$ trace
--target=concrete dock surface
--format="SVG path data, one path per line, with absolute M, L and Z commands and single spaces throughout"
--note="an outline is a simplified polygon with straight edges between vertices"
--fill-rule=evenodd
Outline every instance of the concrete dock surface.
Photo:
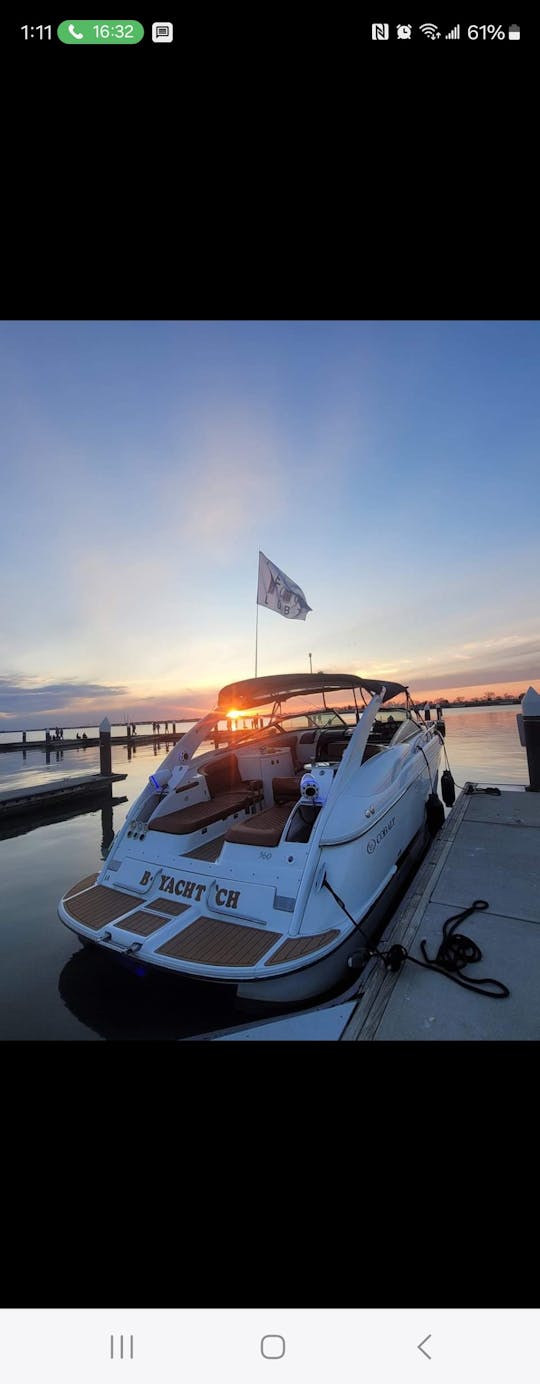
M 434 959 L 441 942 L 443 922 L 481 898 L 490 906 L 483 912 L 474 912 L 456 928 L 479 945 L 483 958 L 466 967 L 463 978 L 492 977 L 509 987 L 510 996 L 496 999 L 468 991 L 440 973 L 422 969 L 406 959 L 398 973 L 390 972 L 378 958 L 372 959 L 360 977 L 360 997 L 341 1036 L 341 1041 L 452 1040 L 540 1040 L 540 794 L 507 785 L 499 785 L 500 795 L 484 792 L 481 785 L 465 786 L 378 945 L 381 952 L 398 942 L 413 956 L 423 961 L 420 943 L 424 938 L 429 957 Z
M 114 773 L 104 774 L 100 773 L 54 780 L 37 785 L 9 790 L 0 794 L 0 822 L 7 818 L 25 812 L 36 814 L 41 810 L 65 802 L 75 802 L 98 795 L 110 789 L 113 783 L 126 779 L 127 775 Z

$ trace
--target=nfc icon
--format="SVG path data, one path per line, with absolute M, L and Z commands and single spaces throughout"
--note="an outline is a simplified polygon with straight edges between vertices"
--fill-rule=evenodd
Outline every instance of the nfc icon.
M 372 24 L 372 40 L 389 40 L 389 24 Z

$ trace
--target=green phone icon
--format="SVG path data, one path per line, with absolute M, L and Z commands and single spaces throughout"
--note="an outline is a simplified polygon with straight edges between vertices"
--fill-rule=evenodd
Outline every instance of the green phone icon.
M 144 35 L 144 27 L 139 21 L 123 20 L 80 20 L 71 21 L 63 20 L 57 28 L 57 35 L 61 42 L 66 44 L 97 45 L 118 45 L 129 46 L 139 43 Z

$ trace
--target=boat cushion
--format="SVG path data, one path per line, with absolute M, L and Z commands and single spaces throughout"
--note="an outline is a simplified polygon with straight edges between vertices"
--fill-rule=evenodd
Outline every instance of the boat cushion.
M 296 801 L 300 798 L 301 794 L 300 786 L 302 774 L 295 776 L 274 777 L 272 781 L 273 796 L 276 804 L 287 802 Z
M 206 780 L 210 795 L 213 798 L 222 793 L 239 790 L 243 786 L 238 766 L 237 756 L 232 752 L 213 762 L 202 768 L 202 772 Z
M 231 825 L 225 835 L 225 841 L 244 845 L 272 847 L 278 845 L 281 839 L 282 833 L 291 811 L 290 804 L 286 803 L 255 814 L 244 821 Z
M 149 821 L 148 829 L 171 834 L 189 834 L 242 810 L 250 806 L 256 800 L 257 794 L 246 787 L 242 790 L 237 792 L 220 793 L 212 800 L 193 804 Z

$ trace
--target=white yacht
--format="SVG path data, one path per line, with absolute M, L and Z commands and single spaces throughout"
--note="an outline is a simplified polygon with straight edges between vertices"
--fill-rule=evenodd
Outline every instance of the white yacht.
M 420 721 L 404 685 L 350 674 L 304 673 L 254 678 L 223 687 L 216 706 L 176 743 L 132 806 L 100 872 L 71 886 L 59 902 L 59 918 L 85 942 L 136 959 L 137 967 L 159 967 L 199 981 L 217 981 L 235 988 L 240 997 L 279 1003 L 300 1002 L 321 995 L 350 975 L 349 958 L 367 956 L 395 893 L 428 839 L 437 786 L 442 738 L 436 721 Z M 401 705 L 387 705 L 400 696 Z

